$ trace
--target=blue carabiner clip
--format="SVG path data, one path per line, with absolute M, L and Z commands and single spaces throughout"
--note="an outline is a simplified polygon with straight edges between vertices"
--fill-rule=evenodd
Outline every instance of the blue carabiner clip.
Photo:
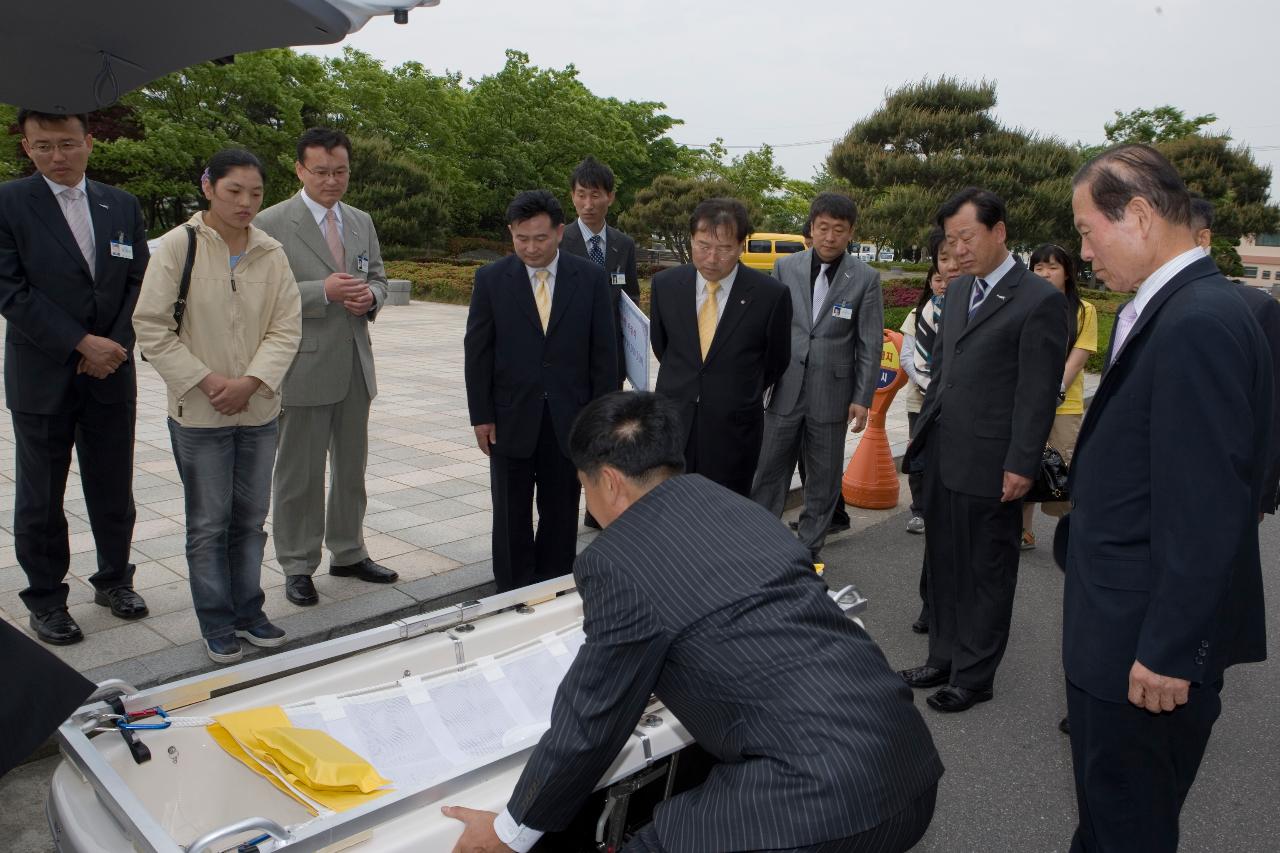
M 124 730 L 161 730 L 169 728 L 172 724 L 169 720 L 169 715 L 161 708 L 157 707 L 153 709 L 156 715 L 161 718 L 162 722 L 153 724 L 130 723 L 120 720 L 117 721 L 118 728 Z

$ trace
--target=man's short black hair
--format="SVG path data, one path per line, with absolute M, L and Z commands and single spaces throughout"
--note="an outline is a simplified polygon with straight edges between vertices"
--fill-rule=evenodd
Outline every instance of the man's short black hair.
M 574 170 L 571 177 L 570 191 L 579 186 L 585 189 L 597 189 L 607 193 L 614 193 L 615 177 L 611 169 L 591 156 L 586 156 Z
M 88 115 L 83 113 L 71 114 L 60 114 L 43 112 L 20 107 L 17 116 L 17 125 L 21 133 L 25 136 L 25 125 L 28 120 L 34 120 L 40 125 L 60 123 L 67 120 L 78 120 L 81 124 L 85 136 L 89 134 Z
M 553 194 L 545 190 L 531 190 L 519 193 L 508 206 L 506 213 L 506 220 L 508 225 L 526 221 L 544 213 L 549 216 L 552 228 L 564 224 L 564 212 L 560 203 Z
M 300 137 L 297 143 L 296 153 L 297 163 L 305 164 L 306 150 L 313 147 L 320 147 L 327 152 L 331 152 L 335 149 L 340 147 L 346 149 L 349 159 L 353 156 L 352 146 L 350 140 L 346 134 L 340 130 L 324 127 L 312 127 L 304 132 Z
M 1143 197 L 1169 224 L 1186 226 L 1190 224 L 1191 210 L 1190 194 L 1177 170 L 1165 156 L 1149 145 L 1129 144 L 1111 148 L 1098 155 L 1082 166 L 1073 179 L 1073 189 L 1088 183 L 1093 204 L 1112 222 L 1123 220 L 1127 206 L 1134 198 Z
M 575 420 L 569 437 L 569 455 L 576 468 L 594 479 L 604 465 L 611 466 L 630 479 L 643 482 L 652 478 L 678 475 L 684 471 L 684 435 L 678 409 L 667 397 L 652 392 L 616 391 L 601 396 L 585 406 Z
M 989 230 L 998 224 L 1006 221 L 1006 206 L 1003 200 L 993 192 L 976 187 L 970 186 L 954 194 L 943 203 L 938 211 L 935 222 L 938 227 L 945 228 L 945 221 L 956 215 L 964 205 L 972 203 L 975 207 L 978 221 Z
M 725 227 L 731 228 L 738 242 L 744 241 L 753 230 L 748 211 L 744 203 L 736 199 L 728 198 L 714 198 L 699 202 L 690 219 L 689 232 L 691 236 L 695 234 L 702 228 L 714 234 Z
M 832 192 L 821 192 L 812 201 L 809 212 L 809 224 L 811 225 L 818 215 L 824 214 L 834 219 L 846 221 L 852 226 L 856 225 L 858 214 L 856 205 L 852 199 L 844 194 Z
M 1198 232 L 1205 229 L 1212 229 L 1215 217 L 1215 208 L 1211 201 L 1198 196 L 1192 198 L 1190 204 L 1190 225 L 1192 230 Z

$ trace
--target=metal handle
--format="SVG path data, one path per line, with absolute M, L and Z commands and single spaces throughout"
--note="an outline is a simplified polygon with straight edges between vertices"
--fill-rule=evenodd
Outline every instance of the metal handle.
M 214 844 L 231 836 L 256 830 L 283 842 L 288 842 L 291 836 L 287 830 L 275 821 L 261 817 L 252 817 L 209 832 L 193 841 L 186 849 L 188 853 L 202 853 Z
M 82 704 L 86 705 L 92 702 L 106 699 L 111 696 L 130 696 L 139 692 L 134 686 L 118 678 L 110 678 L 98 683 L 94 691 Z

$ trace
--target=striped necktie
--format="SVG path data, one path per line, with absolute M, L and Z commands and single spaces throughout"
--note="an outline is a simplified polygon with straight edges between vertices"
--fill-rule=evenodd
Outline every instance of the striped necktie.
M 72 234 L 88 265 L 91 275 L 96 275 L 94 258 L 95 250 L 92 225 L 87 207 L 84 201 L 85 195 L 79 188 L 69 188 L 58 194 L 64 213 Z
M 988 291 L 989 285 L 985 280 L 979 278 L 975 280 L 968 312 L 968 319 L 972 319 L 974 315 L 983 302 Z

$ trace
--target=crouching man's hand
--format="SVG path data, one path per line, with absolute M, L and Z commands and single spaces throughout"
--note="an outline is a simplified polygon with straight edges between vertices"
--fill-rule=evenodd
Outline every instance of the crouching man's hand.
M 511 849 L 500 840 L 494 828 L 494 822 L 497 816 L 494 812 L 477 810 L 456 806 L 444 806 L 441 811 L 445 816 L 463 822 L 465 829 L 453 849 L 453 853 L 508 853 Z

